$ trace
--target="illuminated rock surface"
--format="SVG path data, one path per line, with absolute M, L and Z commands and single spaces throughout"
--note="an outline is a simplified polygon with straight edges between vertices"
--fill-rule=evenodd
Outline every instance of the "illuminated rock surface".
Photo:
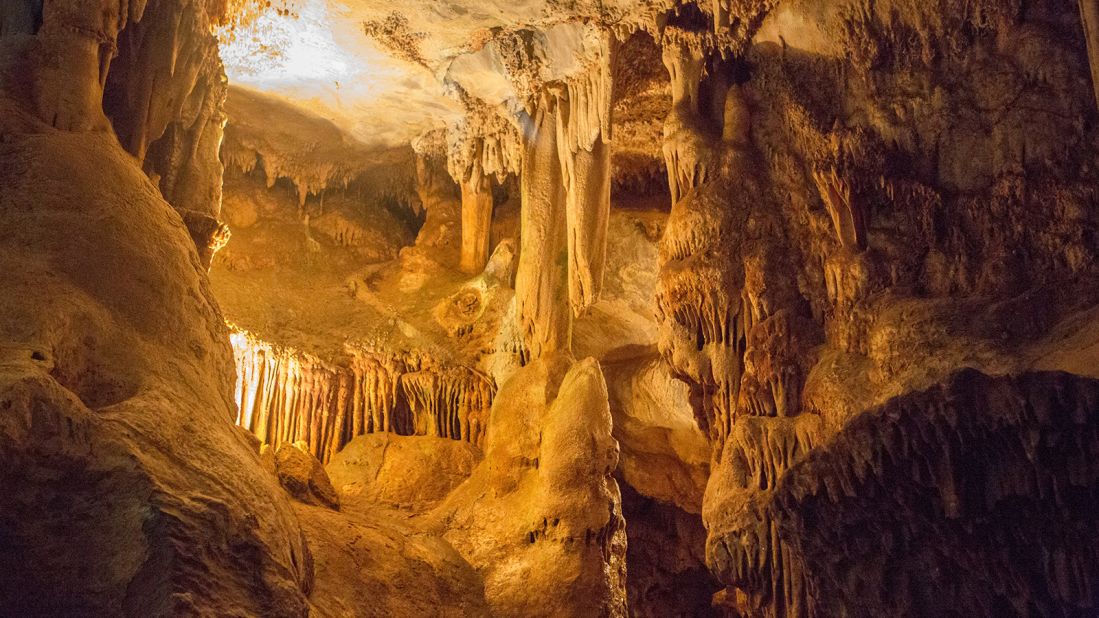
M 1096 1 L 814 0 L 719 1 L 371 0 L 9 0 L 0 5 L 0 416 L 0 615 L 416 616 L 1085 616 L 1099 613 L 1097 432 L 1099 421 L 1099 6 Z

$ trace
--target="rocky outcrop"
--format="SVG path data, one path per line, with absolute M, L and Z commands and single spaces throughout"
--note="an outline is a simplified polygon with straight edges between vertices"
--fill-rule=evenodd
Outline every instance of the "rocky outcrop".
M 1076 234 L 1095 227 L 1090 163 L 1050 150 L 1052 143 L 1089 143 L 1095 139 L 1090 120 L 1070 127 L 1064 118 L 1094 118 L 1084 84 L 1079 15 L 1062 7 L 1025 10 L 988 5 L 980 16 L 945 2 L 934 8 L 893 1 L 885 13 L 830 2 L 815 6 L 779 1 L 711 10 L 707 21 L 688 9 L 670 17 L 661 39 L 674 101 L 665 126 L 665 153 L 674 203 L 662 244 L 662 273 L 657 297 L 663 356 L 691 384 L 715 451 L 702 514 L 709 533 L 707 563 L 730 589 L 716 601 L 741 614 L 767 616 L 828 615 L 867 607 L 852 596 L 832 604 L 821 599 L 839 591 L 818 589 L 815 582 L 839 564 L 806 563 L 799 554 L 799 535 L 815 531 L 786 527 L 773 507 L 783 484 L 816 452 L 847 448 L 833 442 L 854 416 L 892 397 L 926 387 L 965 365 L 1001 372 L 1021 365 L 1020 349 L 991 342 L 997 329 L 1001 341 L 1042 337 L 1067 309 L 1052 300 L 1048 312 L 1021 309 L 1020 299 L 1062 284 L 1081 291 L 1094 265 L 1094 254 Z M 964 586 L 942 594 L 978 613 L 1001 611 Z M 1035 71 L 1038 56 L 1061 58 L 1062 72 Z M 893 605 L 866 614 L 923 613 L 923 609 Z M 1034 318 L 1026 328 L 1007 316 L 1008 306 Z M 858 576 L 836 576 L 848 592 Z M 1033 113 L 1042 127 L 1019 121 Z M 973 26 L 972 36 L 961 40 L 956 33 Z M 917 448 L 895 458 L 921 457 Z M 864 505 L 881 497 L 858 494 Z
M 312 579 L 309 549 L 286 497 L 261 467 L 255 449 L 232 427 L 232 358 L 225 328 L 184 223 L 109 133 L 85 134 L 58 131 L 38 121 L 7 98 L 10 81 L 0 86 L 0 131 L 6 136 L 0 147 L 0 260 L 3 264 L 0 365 L 0 474 L 7 489 L 0 500 L 0 532 L 6 548 L 0 559 L 7 576 L 0 586 L 0 606 L 6 614 L 258 615 L 303 616 Z
M 296 499 L 304 503 L 321 505 L 338 511 L 340 506 L 340 498 L 320 462 L 306 450 L 307 445 L 303 443 L 284 443 L 275 448 L 273 456 L 276 475 L 284 488 Z
M 899 397 L 852 420 L 828 445 L 816 449 L 782 478 L 772 506 L 779 537 L 791 540 L 791 559 L 800 562 L 806 579 L 805 610 L 814 615 L 830 615 L 844 608 L 856 615 L 928 615 L 956 612 L 974 615 L 1019 614 L 1075 615 L 1093 612 L 1099 604 L 1095 589 L 1098 549 L 1089 530 L 1094 529 L 1097 478 L 1093 462 L 1099 410 L 1099 382 L 1061 373 L 1032 373 L 996 378 L 968 369 L 927 390 Z
M 136 157 L 168 202 L 186 216 L 218 222 L 221 208 L 222 167 L 219 156 L 226 119 L 223 110 L 227 86 L 216 39 L 211 31 L 211 25 L 225 18 L 224 8 L 211 3 L 176 0 L 154 0 L 146 3 L 140 17 L 131 21 L 118 35 L 115 53 L 105 84 L 103 107 L 123 147 Z M 210 247 L 217 230 L 207 231 L 199 250 Z M 197 221 L 187 226 L 193 233 L 203 226 Z M 212 255 L 200 255 L 208 266 Z
M 618 445 L 611 435 L 611 419 L 604 379 L 597 363 L 555 356 L 531 362 L 509 381 L 496 399 L 483 461 L 467 481 L 453 492 L 430 514 L 431 523 L 483 577 L 486 598 L 493 613 L 505 615 L 555 616 L 576 614 L 626 616 L 626 540 L 619 489 L 612 476 L 618 460 Z
M 139 160 L 169 203 L 182 212 L 206 266 L 224 239 L 224 228 L 219 223 L 222 169 L 218 157 L 224 119 L 221 109 L 225 94 L 225 79 L 212 27 L 228 17 L 225 4 L 171 0 L 129 3 L 110 0 L 88 2 L 16 2 L 4 10 L 0 34 L 11 41 L 11 49 L 21 48 L 19 62 L 27 80 L 13 89 L 12 96 L 26 97 L 28 111 L 57 129 L 73 131 L 104 131 L 114 127 L 126 149 Z M 22 39 L 15 35 L 34 35 Z
M 483 586 L 476 572 L 449 544 L 436 536 L 426 534 L 399 518 L 375 511 L 363 515 L 347 508 L 338 513 L 323 507 L 295 504 L 295 510 L 313 549 L 317 581 L 310 597 L 311 616 L 408 616 L 427 615 L 459 618 L 492 616 L 485 601 Z
M 690 399 L 688 385 L 674 378 L 670 368 L 660 359 L 649 357 L 605 365 L 614 426 L 614 436 L 622 446 L 618 471 L 621 478 L 638 493 L 646 497 L 696 515 L 701 512 L 702 498 L 709 472 L 710 443 L 696 423 Z
M 427 436 L 402 436 L 390 434 L 367 434 L 354 439 L 335 455 L 327 467 L 327 472 L 346 502 L 361 507 L 365 505 L 381 505 L 415 513 L 422 513 L 434 506 L 468 478 L 483 456 L 479 449 L 465 442 Z

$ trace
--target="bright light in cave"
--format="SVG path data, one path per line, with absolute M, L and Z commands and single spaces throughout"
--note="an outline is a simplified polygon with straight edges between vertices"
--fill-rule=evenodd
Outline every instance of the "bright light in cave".
M 276 11 L 265 12 L 248 25 L 239 27 L 234 32 L 223 32 L 221 52 L 228 77 L 234 82 L 261 88 L 299 81 L 337 83 L 349 75 L 357 63 L 334 40 L 327 7 L 323 0 L 311 0 L 302 5 L 294 16 L 281 15 Z
M 433 121 L 455 104 L 444 97 L 442 86 L 431 72 L 388 55 L 362 32 L 363 17 L 345 3 L 322 0 L 296 0 L 292 14 L 280 14 L 279 10 L 269 9 L 233 29 L 220 32 L 221 54 L 230 83 L 277 96 L 335 123 L 363 142 L 393 146 L 407 143 Z

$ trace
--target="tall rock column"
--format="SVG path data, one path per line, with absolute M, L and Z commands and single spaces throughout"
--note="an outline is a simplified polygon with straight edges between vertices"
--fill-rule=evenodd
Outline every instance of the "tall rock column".
M 502 183 L 508 175 L 519 173 L 522 158 L 520 137 L 515 124 L 504 117 L 498 110 L 467 94 L 454 85 L 467 111 L 462 118 L 448 125 L 445 133 L 447 165 L 451 176 L 461 187 L 461 249 L 460 266 L 465 273 L 474 274 L 481 272 L 486 266 L 491 249 L 491 229 L 493 209 L 492 182 Z
M 707 532 L 707 567 L 730 588 L 717 599 L 739 615 L 799 617 L 804 610 L 805 586 L 801 568 L 779 536 L 774 520 L 760 508 L 769 500 L 778 477 L 810 449 L 819 430 L 816 416 L 801 414 L 802 390 L 820 333 L 797 286 L 797 275 L 789 255 L 795 252 L 779 214 L 779 203 L 752 141 L 751 108 L 742 86 L 733 85 L 735 65 L 718 58 L 709 34 L 669 29 L 664 42 L 664 61 L 672 82 L 673 107 L 665 123 L 665 154 L 673 203 L 661 249 L 661 279 L 656 302 L 661 326 L 660 351 L 678 374 L 694 387 L 699 424 L 708 430 L 713 448 L 710 476 L 702 508 Z M 847 208 L 842 214 L 844 234 L 856 245 L 864 235 Z
M 583 315 L 598 299 L 603 283 L 610 202 L 610 118 L 612 87 L 611 68 L 611 33 L 601 32 L 599 51 L 584 72 L 563 82 L 542 88 L 523 139 L 521 249 L 516 282 L 517 306 L 524 346 L 534 359 L 546 352 L 571 348 L 571 317 Z
M 461 251 L 460 266 L 462 271 L 471 274 L 479 273 L 486 265 L 490 249 L 493 200 L 491 180 L 485 173 L 479 160 L 475 159 L 472 163 L 470 173 L 459 182 L 461 190 Z
M 673 207 L 661 245 L 661 280 L 657 295 L 657 313 L 662 325 L 659 345 L 662 353 L 679 375 L 694 386 L 701 408 L 698 412 L 701 426 L 708 431 L 716 448 L 728 434 L 740 387 L 748 325 L 741 297 L 746 277 L 739 253 L 745 246 L 748 211 L 725 186 L 697 192 L 717 178 L 736 181 L 747 194 L 759 194 L 747 156 L 732 156 L 731 149 L 745 147 L 747 113 L 726 113 L 725 86 L 713 70 L 704 82 L 708 60 L 705 50 L 708 35 L 669 28 L 664 37 L 663 60 L 671 81 L 673 105 L 665 121 L 663 146 Z M 721 141 L 726 114 L 732 118 L 725 143 Z M 738 174 L 724 173 L 735 162 Z
M 516 306 L 522 340 L 529 358 L 540 358 L 544 353 L 568 350 L 571 346 L 571 317 L 568 313 L 566 279 L 567 270 L 565 200 L 565 188 L 558 156 L 557 129 L 558 99 L 548 93 L 543 93 L 531 116 L 527 134 L 523 136 L 521 187 L 521 237 L 519 261 L 516 276 Z

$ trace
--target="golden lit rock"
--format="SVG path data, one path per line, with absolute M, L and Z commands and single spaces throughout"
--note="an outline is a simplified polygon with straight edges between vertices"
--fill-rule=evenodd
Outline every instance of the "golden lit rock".
M 0 4 L 0 483 L 0 616 L 351 616 L 1087 616 L 1099 614 L 1099 239 L 1099 3 L 935 0 L 406 0 L 6 0 Z

